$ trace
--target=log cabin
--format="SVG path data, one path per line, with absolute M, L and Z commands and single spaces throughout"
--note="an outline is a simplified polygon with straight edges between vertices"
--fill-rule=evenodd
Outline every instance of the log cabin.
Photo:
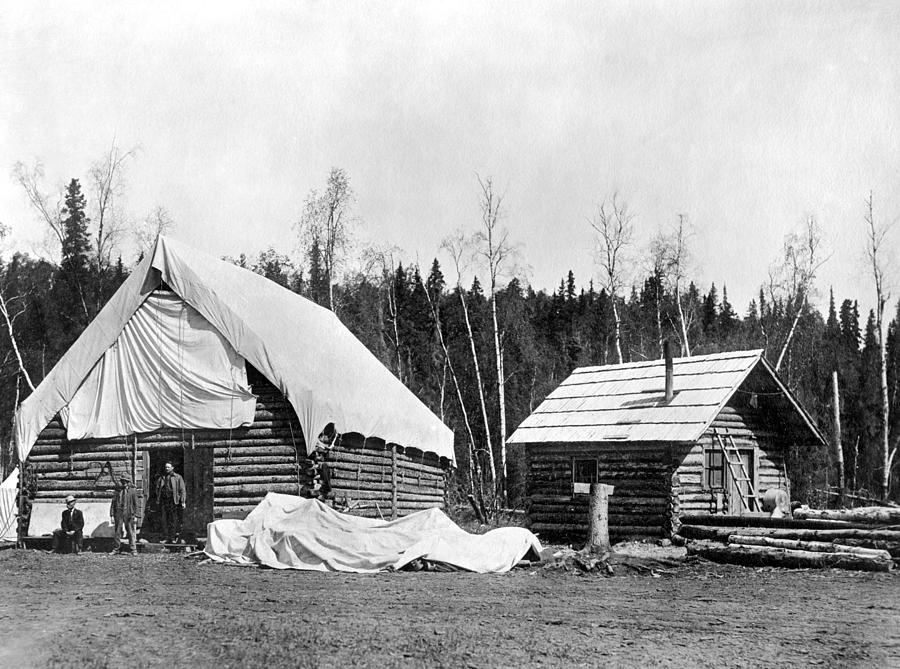
M 165 462 L 172 462 L 186 483 L 185 532 L 200 535 L 212 519 L 244 516 L 269 492 L 301 494 L 312 488 L 316 447 L 326 451 L 335 505 L 356 514 L 389 518 L 444 504 L 445 479 L 454 462 L 453 433 L 358 340 L 333 313 L 260 276 L 161 236 L 153 249 L 17 411 L 14 438 L 19 461 L 29 469 L 35 500 L 61 502 L 69 493 L 85 501 L 109 501 L 120 473 L 128 473 L 141 493 L 142 513 Z M 331 429 L 327 445 L 317 438 Z
M 681 514 L 700 513 L 740 515 L 760 513 L 766 492 L 780 490 L 791 493 L 786 454 L 825 443 L 819 429 L 764 357 L 761 349 L 700 356 L 604 366 L 577 368 L 519 426 L 507 442 L 524 450 L 527 501 L 532 530 L 548 536 L 582 536 L 587 530 L 590 483 L 603 483 L 615 486 L 609 501 L 609 529 L 612 539 L 665 537 L 677 529 Z

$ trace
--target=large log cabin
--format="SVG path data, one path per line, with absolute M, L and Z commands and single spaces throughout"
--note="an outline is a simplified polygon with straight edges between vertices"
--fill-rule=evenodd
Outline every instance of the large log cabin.
M 615 486 L 609 501 L 609 530 L 613 539 L 665 537 L 675 529 L 682 513 L 744 514 L 760 513 L 764 494 L 771 490 L 791 491 L 786 462 L 788 452 L 825 442 L 816 425 L 758 350 L 691 357 L 576 369 L 518 428 L 507 442 L 524 449 L 528 508 L 533 531 L 552 536 L 575 536 L 587 532 L 590 483 L 601 482 Z
M 165 462 L 170 461 L 185 480 L 188 502 L 185 511 L 185 532 L 200 535 L 214 518 L 244 516 L 269 492 L 307 494 L 312 487 L 320 435 L 331 430 L 326 450 L 334 504 L 352 513 L 389 518 L 444 504 L 445 475 L 453 464 L 453 433 L 366 349 L 332 313 L 258 275 L 161 237 L 154 248 L 17 412 L 15 436 L 19 462 L 25 465 L 34 500 L 61 504 L 69 493 L 85 501 L 109 500 L 121 472 L 133 479 L 146 507 Z

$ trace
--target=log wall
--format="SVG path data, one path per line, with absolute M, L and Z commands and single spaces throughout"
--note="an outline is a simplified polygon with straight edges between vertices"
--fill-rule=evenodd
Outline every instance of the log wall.
M 678 478 L 680 486 L 678 492 L 678 506 L 681 513 L 728 513 L 736 510 L 729 506 L 740 504 L 739 500 L 730 501 L 724 490 L 706 489 L 703 484 L 704 462 L 704 451 L 711 447 L 719 448 L 714 433 L 721 435 L 726 444 L 730 446 L 729 435 L 739 449 L 750 449 L 754 451 L 754 467 L 756 475 L 756 490 L 759 495 L 771 488 L 789 490 L 789 483 L 785 470 L 784 457 L 792 439 L 790 433 L 779 428 L 765 411 L 745 406 L 726 406 L 714 420 L 699 441 L 689 447 L 684 447 L 675 451 Z M 729 476 L 727 464 L 725 464 L 725 477 Z
M 252 369 L 247 368 L 253 391 L 258 397 L 254 422 L 250 426 L 231 430 L 163 430 L 158 432 L 106 439 L 68 440 L 58 416 L 41 432 L 27 461 L 35 468 L 38 490 L 35 498 L 60 501 L 70 494 L 89 501 L 111 500 L 117 476 L 123 469 L 132 475 L 142 499 L 152 491 L 146 470 L 150 452 L 181 448 L 186 451 L 185 461 L 198 462 L 203 459 L 189 456 L 198 449 L 211 449 L 211 475 L 194 477 L 212 482 L 212 490 L 203 492 L 209 497 L 198 522 L 224 517 L 244 517 L 269 491 L 296 495 L 312 483 L 312 465 L 308 459 L 302 430 L 292 407 L 275 387 Z M 445 477 L 449 463 L 417 450 L 386 446 L 383 441 L 346 435 L 342 445 L 335 448 L 328 456 L 337 508 L 345 505 L 350 513 L 378 517 L 402 516 L 423 508 L 444 506 Z M 189 472 L 181 471 L 188 485 Z
M 572 466 L 575 459 L 598 459 L 598 482 L 614 485 L 615 489 L 609 500 L 609 529 L 611 540 L 658 537 L 667 533 L 671 515 L 671 483 L 673 471 L 669 445 L 664 443 L 599 442 L 591 444 L 535 444 L 526 446 L 527 477 L 526 485 L 532 530 L 546 536 L 584 537 L 588 530 L 589 494 L 574 494 Z

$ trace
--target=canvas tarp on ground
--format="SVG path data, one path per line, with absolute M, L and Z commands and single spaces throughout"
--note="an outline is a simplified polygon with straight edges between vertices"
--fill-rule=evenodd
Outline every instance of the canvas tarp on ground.
M 139 265 L 31 395 L 22 404 L 16 416 L 15 441 L 19 458 L 24 461 L 40 432 L 57 413 L 70 406 L 79 389 L 108 350 L 115 345 L 126 325 L 161 281 L 208 322 L 237 355 L 249 362 L 280 390 L 296 411 L 310 450 L 318 434 L 331 421 L 339 432 L 354 432 L 421 449 L 454 461 L 452 432 L 349 331 L 333 313 L 255 273 L 197 251 L 161 235 L 151 253 Z
M 468 534 L 438 509 L 428 509 L 391 521 L 358 517 L 340 513 L 318 501 L 271 492 L 243 521 L 228 519 L 208 524 L 206 554 L 218 561 L 244 565 L 260 565 L 280 569 L 371 573 L 388 569 L 399 569 L 417 559 L 446 563 L 470 571 L 482 573 L 500 573 L 508 571 L 527 555 L 537 560 L 542 547 L 536 536 L 527 529 L 518 527 L 500 528 L 481 535 Z

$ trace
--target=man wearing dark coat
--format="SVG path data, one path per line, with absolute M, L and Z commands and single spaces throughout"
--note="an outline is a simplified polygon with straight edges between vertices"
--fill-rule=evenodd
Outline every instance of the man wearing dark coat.
M 158 479 L 156 487 L 156 502 L 161 510 L 164 535 L 166 543 L 172 543 L 179 540 L 182 531 L 183 513 L 186 503 L 186 491 L 183 478 L 175 472 L 171 462 L 165 462 L 165 475 Z
M 136 542 L 136 522 L 138 511 L 138 498 L 136 489 L 127 473 L 122 472 L 119 477 L 119 485 L 116 489 L 110 508 L 110 516 L 115 532 L 115 547 L 111 553 L 118 553 L 121 549 L 121 537 L 124 529 L 129 542 L 130 551 L 133 556 L 137 555 Z
M 66 498 L 67 509 L 62 512 L 61 527 L 53 531 L 53 552 L 71 552 L 77 555 L 81 551 L 83 540 L 84 517 L 81 511 L 75 508 L 77 499 L 71 495 Z

